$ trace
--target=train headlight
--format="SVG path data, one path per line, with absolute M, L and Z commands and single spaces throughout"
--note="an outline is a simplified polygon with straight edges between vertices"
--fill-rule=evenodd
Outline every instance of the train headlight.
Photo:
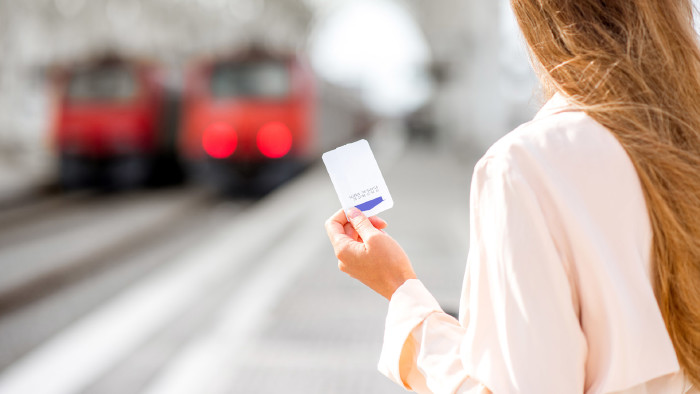
M 284 156 L 290 151 L 292 144 L 292 134 L 288 127 L 283 122 L 271 122 L 262 126 L 258 132 L 257 137 L 257 147 L 262 154 L 269 158 L 280 158 Z
M 226 123 L 222 122 L 218 122 L 210 125 L 205 129 L 202 138 L 202 146 L 207 154 L 214 158 L 221 159 L 227 158 L 233 154 L 238 144 L 238 137 L 233 127 Z

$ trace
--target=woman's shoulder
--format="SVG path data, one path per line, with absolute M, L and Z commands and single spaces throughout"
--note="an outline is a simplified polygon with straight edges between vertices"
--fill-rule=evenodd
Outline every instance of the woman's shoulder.
M 489 148 L 477 165 L 477 169 L 489 163 L 491 167 L 499 168 L 506 172 L 518 171 L 524 175 L 550 173 L 554 171 L 564 174 L 588 175 L 599 176 L 612 168 L 629 167 L 629 159 L 625 151 L 611 132 L 585 113 L 569 104 L 563 97 L 555 95 L 538 113 L 534 119 L 523 124 L 501 138 Z

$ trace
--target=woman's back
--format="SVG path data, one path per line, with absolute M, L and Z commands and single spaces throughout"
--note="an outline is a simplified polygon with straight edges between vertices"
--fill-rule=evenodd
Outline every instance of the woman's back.
M 487 225 L 483 230 L 495 234 L 488 244 L 472 239 L 471 248 L 482 244 L 490 250 L 471 250 L 468 273 L 481 272 L 480 278 L 468 278 L 465 282 L 484 281 L 495 283 L 493 278 L 485 278 L 482 269 L 473 269 L 486 254 L 484 265 L 510 257 L 492 253 L 505 247 L 500 237 L 522 238 L 522 245 L 532 248 L 535 231 L 547 232 L 542 237 L 550 237 L 557 255 L 549 255 L 543 250 L 524 250 L 520 254 L 509 245 L 512 256 L 505 271 L 509 276 L 505 287 L 493 290 L 523 296 L 515 301 L 522 307 L 532 304 L 534 311 L 521 311 L 531 322 L 538 313 L 545 323 L 557 321 L 554 314 L 567 312 L 553 307 L 556 301 L 536 305 L 531 294 L 516 294 L 530 286 L 533 292 L 540 288 L 553 286 L 561 291 L 557 296 L 568 300 L 580 326 L 585 353 L 579 354 L 584 365 L 585 389 L 591 392 L 619 391 L 659 376 L 679 371 L 676 356 L 655 299 L 650 268 L 652 234 L 643 192 L 636 171 L 625 151 L 613 135 L 583 112 L 573 110 L 561 95 L 555 95 L 533 120 L 506 136 L 489 150 L 476 170 L 496 164 L 507 183 L 518 177 L 536 200 L 537 205 L 529 208 L 544 217 L 544 227 L 533 226 L 529 215 L 501 210 L 501 214 L 483 211 L 493 204 L 493 196 L 475 196 L 472 214 Z M 463 295 L 464 323 L 475 324 L 466 306 L 480 296 L 466 288 Z M 528 192 L 504 193 L 500 206 L 516 207 Z M 517 330 L 507 315 L 495 321 L 496 335 L 508 335 L 498 330 Z M 479 308 L 509 308 L 487 299 Z M 562 267 L 567 283 L 556 284 L 558 264 Z M 475 174 L 474 184 L 478 187 L 481 175 L 493 182 L 494 173 Z M 512 360 L 514 368 L 528 363 L 528 354 L 522 354 L 520 360 Z M 550 270 L 542 272 L 534 267 L 552 259 Z M 508 227 L 494 232 L 493 222 L 506 222 Z M 557 333 L 557 328 L 552 326 L 551 335 L 543 335 L 548 343 Z M 485 208 L 478 205 L 485 197 L 491 200 Z M 560 348 L 544 346 L 548 351 L 559 352 Z M 521 233 L 508 235 L 514 228 Z M 511 346 L 510 356 L 516 355 Z M 565 342 L 577 340 L 573 336 Z
M 635 167 L 645 199 L 651 226 L 651 278 L 657 303 L 675 350 L 678 361 L 691 381 L 700 386 L 700 197 L 700 52 L 697 33 L 693 28 L 693 2 L 689 0 L 510 0 L 514 11 L 544 85 L 550 90 L 559 92 L 615 136 Z

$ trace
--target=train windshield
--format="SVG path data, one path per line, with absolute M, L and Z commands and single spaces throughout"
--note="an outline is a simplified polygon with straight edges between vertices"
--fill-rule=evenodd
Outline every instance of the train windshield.
M 125 101 L 131 99 L 136 95 L 137 85 L 135 72 L 131 67 L 120 65 L 111 65 L 80 69 L 73 72 L 70 77 L 67 89 L 67 97 L 72 101 Z
M 256 61 L 258 62 L 228 63 L 220 64 L 214 67 L 210 82 L 211 94 L 217 98 L 251 97 L 264 98 L 283 98 L 289 95 L 290 85 L 290 78 L 289 71 L 285 63 L 276 61 Z

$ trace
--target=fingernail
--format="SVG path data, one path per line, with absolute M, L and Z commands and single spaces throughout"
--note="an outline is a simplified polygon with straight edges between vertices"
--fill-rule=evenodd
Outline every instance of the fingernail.
M 353 219 L 361 215 L 362 213 L 358 208 L 354 207 L 353 207 L 349 209 L 347 213 L 349 219 Z

